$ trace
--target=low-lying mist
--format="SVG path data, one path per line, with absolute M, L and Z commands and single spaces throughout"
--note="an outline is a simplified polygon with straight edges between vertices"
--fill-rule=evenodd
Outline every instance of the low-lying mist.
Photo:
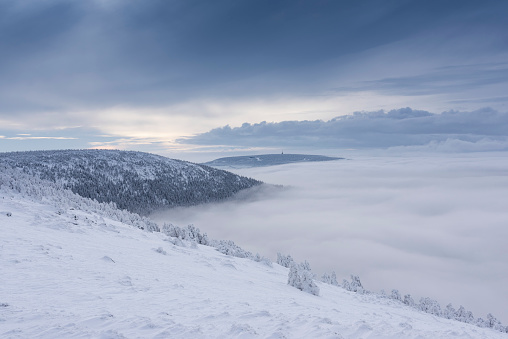
M 505 153 L 492 154 L 436 155 L 401 157 L 371 157 L 363 156 L 349 160 L 233 170 L 236 173 L 274 184 L 284 185 L 284 189 L 270 187 L 258 189 L 253 196 L 228 202 L 167 210 L 152 214 L 152 219 L 181 225 L 194 224 L 214 239 L 231 239 L 247 250 L 275 259 L 277 253 L 290 254 L 298 261 L 308 260 L 317 275 L 334 270 L 340 281 L 352 274 L 359 275 L 365 288 L 375 291 L 397 289 L 403 294 L 411 293 L 416 302 L 420 297 L 427 296 L 438 300 L 443 308 L 450 301 L 456 308 L 461 305 L 472 311 L 476 317 L 484 317 L 490 312 L 508 325 L 508 311 L 505 300 L 508 293 L 508 159 Z

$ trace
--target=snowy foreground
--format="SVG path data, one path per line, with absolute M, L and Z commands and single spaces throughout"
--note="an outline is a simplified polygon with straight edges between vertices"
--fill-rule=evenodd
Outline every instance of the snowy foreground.
M 35 202 L 4 190 L 0 195 L 0 338 L 273 338 L 507 338 L 506 333 L 429 315 L 392 300 L 373 295 L 362 295 L 319 282 L 320 296 L 314 296 L 287 285 L 288 269 L 275 264 L 271 267 L 263 263 L 224 255 L 211 247 L 186 243 L 184 247 L 173 245 L 169 236 L 156 232 L 150 233 L 92 212 L 68 208 L 64 210 L 53 204 Z

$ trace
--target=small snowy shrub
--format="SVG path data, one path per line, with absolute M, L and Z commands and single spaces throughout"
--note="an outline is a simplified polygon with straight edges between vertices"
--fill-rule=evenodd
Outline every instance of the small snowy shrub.
M 450 319 L 454 319 L 456 312 L 455 308 L 453 307 L 451 303 L 449 303 L 443 311 L 442 314 L 444 318 Z
M 489 326 L 488 322 L 482 318 L 478 318 L 475 322 L 475 325 L 482 328 L 488 328 Z
M 181 240 L 194 241 L 200 244 L 210 246 L 210 241 L 209 241 L 206 233 L 201 233 L 199 228 L 198 228 L 193 225 L 189 225 L 185 228 L 181 228 L 172 224 L 164 223 L 159 231 L 171 237 L 180 239 Z
M 454 319 L 465 323 L 474 323 L 474 319 L 475 320 L 473 315 L 472 312 L 465 310 L 466 309 L 462 306 L 461 305 L 457 311 L 456 311 Z
M 161 247 L 156 248 L 158 249 L 154 249 L 155 252 L 165 255 L 167 255 L 167 252 Z
M 337 286 L 339 285 L 337 281 L 336 274 L 333 270 L 331 274 L 331 275 L 327 273 L 324 273 L 321 279 L 322 282 L 335 286 Z
M 506 328 L 501 324 L 501 322 L 490 313 L 487 316 L 487 322 L 489 327 L 499 331 L 502 332 L 506 332 Z
M 265 257 L 260 256 L 260 255 L 258 252 L 253 258 L 254 261 L 262 263 L 265 265 L 270 266 L 268 267 L 273 267 L 271 260 Z
M 420 310 L 424 311 L 424 312 L 438 316 L 441 316 L 442 313 L 441 308 L 438 302 L 428 297 L 420 298 L 420 302 L 419 306 Z
M 406 294 L 404 297 L 403 303 L 409 306 L 414 307 L 415 307 L 415 303 L 413 299 L 410 294 Z
M 368 292 L 364 289 L 358 276 L 351 275 L 351 282 L 346 281 L 348 280 L 343 280 L 343 282 L 342 287 L 347 290 L 349 291 L 356 292 L 362 294 L 366 293 Z
M 215 241 L 210 244 L 218 250 L 216 251 L 218 251 L 226 255 L 242 258 L 253 258 L 252 253 L 249 252 L 244 250 L 233 242 L 234 241 L 228 240 L 218 240 L 220 241 Z
M 396 300 L 401 301 L 402 299 L 400 294 L 398 290 L 397 289 L 393 289 L 391 293 L 391 294 L 390 298 Z
M 185 245 L 180 238 L 174 237 L 170 237 L 164 240 L 167 241 L 171 243 L 176 246 L 181 247 L 186 247 Z
M 308 262 L 307 265 L 303 264 L 298 264 L 298 265 L 293 262 L 290 267 L 290 270 L 288 276 L 288 285 L 292 286 L 302 291 L 318 296 L 319 294 L 319 287 L 314 283 L 313 279 L 313 275 L 308 268 Z
M 291 264 L 295 262 L 291 256 L 292 255 L 286 255 L 288 256 L 282 255 L 279 251 L 277 254 L 277 264 L 279 264 L 281 266 L 288 268 L 290 268 Z

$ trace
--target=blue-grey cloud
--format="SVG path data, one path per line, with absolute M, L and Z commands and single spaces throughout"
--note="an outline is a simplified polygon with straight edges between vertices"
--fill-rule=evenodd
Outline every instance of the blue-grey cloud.
M 506 145 L 508 134 L 508 114 L 487 108 L 470 112 L 463 112 L 453 111 L 436 114 L 424 111 L 405 108 L 386 112 L 382 111 L 370 112 L 357 112 L 351 115 L 337 117 L 328 121 L 286 121 L 275 123 L 264 122 L 253 124 L 245 123 L 241 126 L 232 128 L 228 126 L 217 128 L 205 133 L 186 139 L 179 139 L 181 143 L 208 145 L 274 146 L 282 146 L 352 148 L 384 148 L 389 147 L 423 145 L 433 142 L 442 142 L 452 138 L 472 143 L 487 139 L 502 141 Z
M 508 64 L 491 63 L 493 64 L 483 64 L 448 67 L 442 67 L 435 69 L 428 73 L 404 76 L 384 78 L 362 82 L 349 87 L 336 88 L 334 92 L 377 91 L 383 93 L 399 95 L 424 95 L 444 93 L 459 93 L 476 88 L 480 88 L 486 86 L 504 84 L 508 83 Z M 476 99 L 477 102 L 495 103 L 497 100 L 489 98 L 485 99 Z
M 242 97 L 289 93 L 322 93 L 339 84 L 346 86 L 358 79 L 356 74 L 345 84 L 341 82 L 342 62 L 348 60 L 348 65 L 362 53 L 393 44 L 401 44 L 402 50 L 410 42 L 420 45 L 419 54 L 426 58 L 433 58 L 434 54 L 452 58 L 466 56 L 474 65 L 477 56 L 499 55 L 508 51 L 506 44 L 508 25 L 504 17 L 508 4 L 501 1 L 397 1 L 380 4 L 375 0 L 355 1 L 239 1 L 224 0 L 211 2 L 192 0 L 125 2 L 48 0 L 43 2 L 4 0 L 0 4 L 0 114 L 5 117 L 25 113 L 25 117 L 42 112 L 110 107 L 116 105 L 146 106 L 167 104 L 198 97 Z M 368 88 L 396 91 L 419 82 L 432 87 L 438 77 L 450 74 L 444 70 L 433 78 L 374 77 L 362 83 Z M 487 76 L 487 82 L 506 82 L 506 70 L 494 76 L 487 70 L 477 77 Z M 379 64 L 378 68 L 398 69 L 397 65 Z M 404 55 L 393 55 L 393 59 L 404 60 Z M 360 69 L 363 65 L 360 60 L 352 65 Z M 466 79 L 466 84 L 479 84 Z

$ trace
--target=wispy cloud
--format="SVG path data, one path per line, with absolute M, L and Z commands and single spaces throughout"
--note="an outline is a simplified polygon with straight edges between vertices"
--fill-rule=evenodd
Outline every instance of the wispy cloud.
M 3 136 L 1 137 L 7 140 L 40 140 L 45 139 L 64 140 L 74 140 L 78 138 L 72 137 L 55 137 L 47 136 L 41 137 L 33 136 L 25 136 L 11 137 L 7 137 Z

